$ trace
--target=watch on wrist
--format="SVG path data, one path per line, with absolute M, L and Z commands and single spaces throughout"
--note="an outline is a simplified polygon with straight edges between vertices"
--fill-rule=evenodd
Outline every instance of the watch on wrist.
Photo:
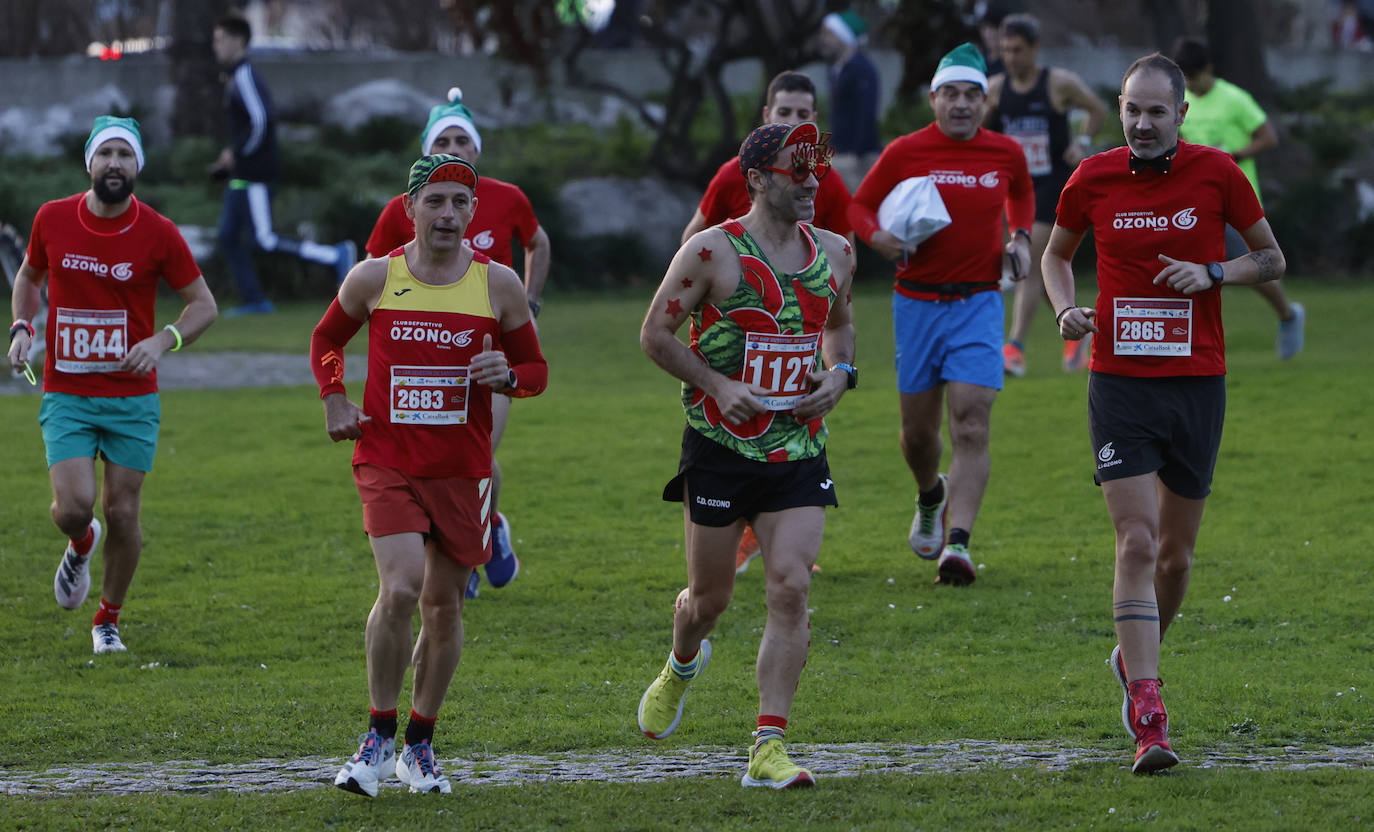
M 1223 266 L 1218 262 L 1214 261 L 1206 264 L 1206 270 L 1209 277 L 1212 281 L 1212 288 L 1216 289 L 1221 287 L 1223 283 L 1224 273 Z
M 517 387 L 517 377 L 515 371 L 512 369 L 508 369 L 507 380 L 507 384 L 508 388 L 513 389 Z
M 858 382 L 858 370 L 852 365 L 845 362 L 834 365 L 833 369 L 839 369 L 844 371 L 847 376 L 847 389 L 856 389 Z

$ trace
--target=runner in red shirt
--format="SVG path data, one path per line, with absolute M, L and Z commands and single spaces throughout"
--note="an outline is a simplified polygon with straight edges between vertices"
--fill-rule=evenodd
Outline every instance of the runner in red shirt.
M 683 243 L 699 231 L 745 215 L 753 205 L 737 155 L 724 163 L 710 181 L 697 209 L 681 236 Z M 795 125 L 816 120 L 816 93 L 814 83 L 803 72 L 783 71 L 770 80 L 766 93 L 767 102 L 762 112 L 762 124 Z M 852 248 L 855 241 L 847 216 L 850 194 L 840 174 L 832 167 L 827 175 L 821 179 L 815 198 L 815 226 L 845 236 Z M 751 525 L 746 524 L 737 552 L 736 574 L 742 574 L 754 558 L 761 554 L 761 545 Z M 813 570 L 820 571 L 818 564 Z
M 538 222 L 527 197 L 517 186 L 485 176 L 481 181 L 480 206 L 464 234 L 468 246 L 505 266 L 513 266 L 513 240 L 525 250 L 525 291 L 531 315 L 537 318 L 550 261 L 550 240 Z M 461 102 L 461 90 L 455 87 L 448 92 L 450 104 L 434 107 L 420 141 L 423 154 L 451 154 L 475 164 L 482 152 L 482 139 L 473 122 L 471 113 Z M 503 587 L 518 575 L 519 561 L 512 549 L 509 523 L 497 507 L 502 481 L 500 464 L 493 458 L 492 510 L 494 545 L 493 558 L 484 568 L 490 585 Z M 365 247 L 371 257 L 382 257 L 414 238 L 414 225 L 403 205 L 404 194 L 396 196 L 384 208 Z M 498 393 L 493 403 L 492 453 L 499 445 L 509 418 L 510 398 Z M 480 580 L 474 571 L 467 592 L 469 597 L 477 597 Z
M 34 331 L 28 321 L 39 309 L 43 282 L 47 280 L 50 310 L 40 416 L 54 497 L 51 510 L 55 525 L 70 538 L 54 579 L 54 594 L 60 606 L 75 610 L 85 601 L 90 586 L 89 559 L 104 534 L 102 597 L 92 627 L 95 654 L 124 651 L 117 620 L 141 554 L 140 510 L 142 481 L 154 462 L 160 419 L 156 367 L 162 355 L 196 339 L 216 318 L 216 303 L 176 226 L 132 196 L 144 159 L 140 130 L 135 119 L 98 117 L 84 149 L 91 190 L 42 205 L 34 221 L 26 255 L 13 288 L 9 359 L 16 368 L 27 367 Z M 155 329 L 155 301 L 159 280 L 177 290 L 187 305 L 175 323 Z M 103 512 L 106 528 L 94 515 L 97 454 L 104 458 Z
M 1092 342 L 1089 389 L 1089 423 L 1097 474 L 1116 535 L 1114 614 L 1118 644 L 1107 661 L 1124 690 L 1121 718 L 1138 748 L 1132 770 L 1145 774 L 1179 762 L 1167 740 L 1167 715 L 1158 691 L 1160 640 L 1182 603 L 1220 442 L 1225 406 L 1225 366 L 1220 291 L 1222 285 L 1250 285 L 1280 278 L 1286 263 L 1248 180 L 1227 153 L 1177 141 L 1187 112 L 1183 75 L 1175 63 L 1157 53 L 1137 60 L 1125 73 L 1119 103 L 1128 147 L 1097 154 L 1080 164 L 1063 191 L 1042 269 L 1062 337 L 1073 340 L 1103 330 Z M 1090 227 L 1096 240 L 1098 297 L 1094 308 L 1075 305 L 1072 256 Z M 1223 263 L 1227 224 L 1240 229 L 1250 253 Z
M 492 480 L 491 435 L 493 395 L 535 396 L 545 388 L 547 372 L 521 283 L 510 268 L 494 263 L 462 242 L 477 206 L 478 176 L 473 165 L 450 155 L 427 155 L 413 164 L 404 205 L 416 228 L 415 239 L 383 258 L 366 260 L 352 270 L 313 335 L 310 356 L 324 403 L 327 431 L 333 440 L 356 439 L 353 468 L 379 576 L 379 595 L 365 626 L 371 723 L 359 749 L 335 777 L 338 787 L 372 797 L 392 771 L 415 792 L 450 792 L 450 784 L 437 766 L 432 745 L 434 724 L 461 654 L 463 591 L 474 569 L 492 556 L 490 525 Z M 347 398 L 343 383 L 344 347 L 366 321 L 369 325 L 369 371 L 361 408 Z M 405 670 L 413 660 L 415 671 L 412 707 L 398 764 L 396 751 L 397 707 Z M 418 601 L 423 624 L 412 651 L 412 617 Z
M 964 44 L 943 57 L 930 87 L 937 123 L 891 142 L 856 191 L 848 213 L 858 236 L 898 266 L 893 305 L 901 415 L 901 448 L 918 486 L 917 506 L 907 541 L 920 558 L 937 559 L 940 583 L 967 585 L 977 578 L 969 548 L 969 537 L 990 475 L 989 436 L 991 406 L 1003 381 L 1003 304 L 999 287 L 1003 258 L 1004 215 L 1013 234 L 1005 249 L 1020 276 L 1029 272 L 1030 227 L 1034 218 L 1034 192 L 1024 152 L 1013 139 L 981 128 L 988 88 L 983 57 L 972 44 Z M 896 235 L 879 227 L 877 209 L 896 186 L 910 177 L 932 177 L 952 222 L 908 253 Z M 953 453 L 949 476 L 940 473 L 942 411 L 947 387 Z M 950 528 L 946 541 L 946 507 Z

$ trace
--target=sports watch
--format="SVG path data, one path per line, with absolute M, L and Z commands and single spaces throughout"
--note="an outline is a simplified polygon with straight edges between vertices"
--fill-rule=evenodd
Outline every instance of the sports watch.
M 840 363 L 835 365 L 832 369 L 839 369 L 844 371 L 847 376 L 847 389 L 856 389 L 858 382 L 858 371 L 853 365 L 846 363 Z
M 508 388 L 513 389 L 517 387 L 517 377 L 514 369 L 508 369 L 507 380 L 507 384 Z
M 1212 289 L 1220 288 L 1223 284 L 1224 272 L 1223 268 L 1219 262 L 1214 261 L 1206 264 L 1206 270 L 1209 277 L 1212 281 Z

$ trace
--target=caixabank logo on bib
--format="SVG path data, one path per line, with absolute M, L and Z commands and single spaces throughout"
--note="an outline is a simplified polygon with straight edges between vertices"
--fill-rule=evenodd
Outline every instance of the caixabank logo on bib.
M 109 276 L 122 282 L 127 281 L 133 277 L 132 262 L 121 262 L 110 266 L 91 256 L 67 253 L 62 256 L 61 267 L 65 270 L 80 272 L 85 272 L 101 276 Z

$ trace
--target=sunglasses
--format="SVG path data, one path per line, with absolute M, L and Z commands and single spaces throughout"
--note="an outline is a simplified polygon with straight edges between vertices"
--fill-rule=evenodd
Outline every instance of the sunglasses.
M 793 145 L 792 164 L 790 170 L 771 166 L 761 166 L 761 169 L 789 176 L 796 184 L 802 184 L 813 174 L 818 182 L 828 174 L 831 166 L 830 162 L 834 151 L 825 141 L 829 134 L 825 134 L 821 144 L 803 143 Z

